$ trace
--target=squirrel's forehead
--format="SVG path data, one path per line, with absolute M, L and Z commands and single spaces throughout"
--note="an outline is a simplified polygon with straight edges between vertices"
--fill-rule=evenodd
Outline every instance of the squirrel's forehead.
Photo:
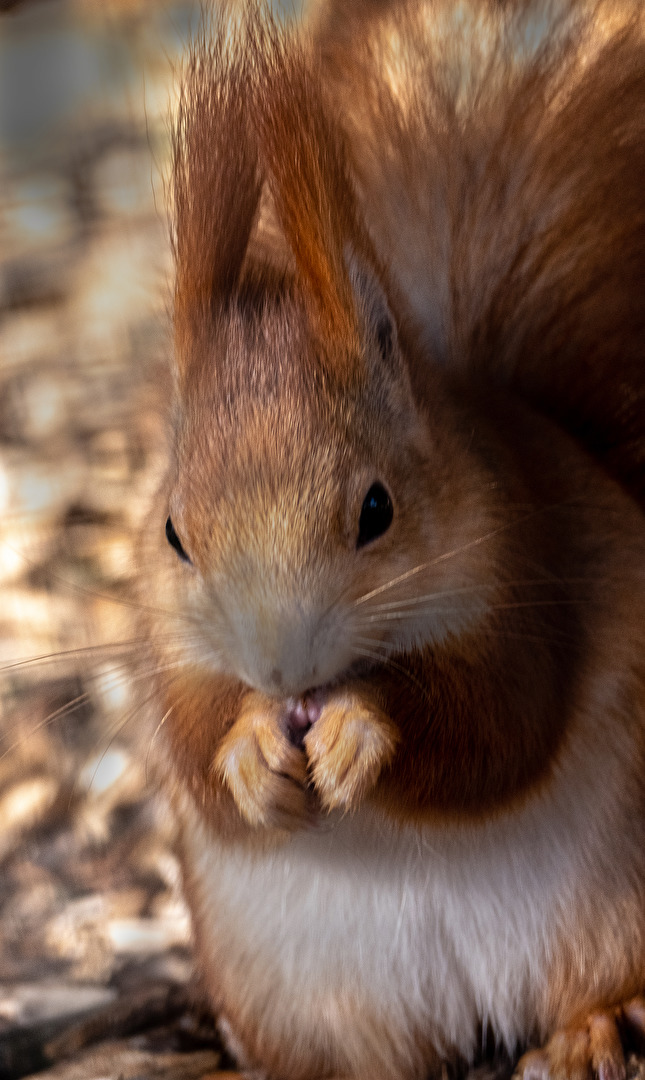
M 321 423 L 321 417 L 295 405 L 291 409 L 282 401 L 278 407 L 271 405 L 247 406 L 244 412 L 214 414 L 205 429 L 194 429 L 183 438 L 180 453 L 184 466 L 189 465 L 189 472 L 201 474 L 204 479 L 210 474 L 220 484 L 243 488 L 250 484 L 278 485 L 283 489 L 296 485 L 300 487 L 315 483 L 316 477 L 336 473 L 351 456 L 351 446 L 332 422 Z
M 349 439 L 356 426 L 357 413 L 361 413 L 359 401 L 331 386 L 310 366 L 291 365 L 280 356 L 267 355 L 250 365 L 247 358 L 237 364 L 229 362 L 208 372 L 190 385 L 179 412 L 179 427 L 183 442 L 202 440 L 205 434 L 214 451 L 220 446 L 227 454 L 252 452 L 255 446 L 261 446 L 264 452 L 274 444 L 278 448 L 288 442 L 295 452 L 301 444 L 305 445 L 315 440 L 327 441 L 331 446 Z
M 187 467 L 184 463 L 179 471 L 180 479 L 176 493 L 189 532 L 200 535 L 206 527 L 213 544 L 223 552 L 233 553 L 253 549 L 269 536 L 274 550 L 293 549 L 299 537 L 307 549 L 316 537 L 322 542 L 343 518 L 352 471 L 349 457 L 324 439 L 292 439 L 285 433 L 274 432 L 271 440 L 265 437 L 266 428 L 259 432 L 246 431 L 227 446 L 220 445 L 214 455 L 201 453 L 195 448 Z
M 313 329 L 300 305 L 286 300 L 249 315 L 234 307 L 191 342 L 193 355 L 188 357 L 185 366 L 191 376 L 186 382 L 187 387 L 199 388 L 199 393 L 218 396 L 221 401 L 233 401 L 243 406 L 246 400 L 262 401 L 284 396 L 300 400 L 302 407 L 325 398 L 335 402 L 340 393 L 360 393 L 362 380 L 348 380 L 345 369 L 354 369 L 353 357 L 348 353 L 345 365 Z

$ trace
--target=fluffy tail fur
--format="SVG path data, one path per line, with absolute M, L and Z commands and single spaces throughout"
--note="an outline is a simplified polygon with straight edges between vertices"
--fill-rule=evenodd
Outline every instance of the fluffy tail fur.
M 351 168 L 374 243 L 400 288 L 400 312 L 420 352 L 439 365 L 507 384 L 581 440 L 638 499 L 645 504 L 645 30 L 640 0 L 588 2 L 584 0 L 463 0 L 411 0 L 407 3 L 329 4 L 318 34 L 328 80 L 349 136 Z

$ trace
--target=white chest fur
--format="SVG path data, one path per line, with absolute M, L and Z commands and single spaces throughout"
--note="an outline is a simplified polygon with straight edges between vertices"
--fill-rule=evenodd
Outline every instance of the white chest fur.
M 401 1061 L 411 1062 L 405 1075 L 414 1076 L 420 1033 L 442 1053 L 452 1048 L 470 1057 L 476 1049 L 478 1025 L 491 1025 L 497 1039 L 512 1048 L 549 1021 L 543 1010 L 554 950 L 563 938 L 579 942 L 581 980 L 597 970 L 604 986 L 613 961 L 602 959 L 602 937 L 616 950 L 617 939 L 635 931 L 624 925 L 625 903 L 632 911 L 641 886 L 621 870 L 633 861 L 641 830 L 628 813 L 630 736 L 609 709 L 599 719 L 607 749 L 599 784 L 598 732 L 589 721 L 569 745 L 549 783 L 524 806 L 483 825 L 396 829 L 370 812 L 332 822 L 323 830 L 296 835 L 290 843 L 264 855 L 225 847 L 203 829 L 192 810 L 185 838 L 202 945 L 220 988 L 225 1012 L 229 1001 L 238 1023 L 248 1016 L 259 1031 L 294 1048 L 294 1054 L 338 1062 L 351 1074 L 371 1075 L 403 1076 Z

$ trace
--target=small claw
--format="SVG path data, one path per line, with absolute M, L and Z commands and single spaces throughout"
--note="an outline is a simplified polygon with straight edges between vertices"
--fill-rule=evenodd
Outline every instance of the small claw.
M 556 1031 L 542 1049 L 530 1051 L 521 1058 L 515 1074 L 522 1080 L 588 1080 L 592 1075 L 598 1080 L 626 1080 L 626 1067 L 618 1024 L 618 1020 L 623 1010 L 614 1007 L 589 1014 L 582 1025 Z M 645 1009 L 639 1014 L 636 1004 L 635 1013 L 645 1019 Z
M 306 781 L 306 761 L 303 752 L 292 745 L 283 729 L 279 705 L 252 693 L 245 702 L 235 723 L 222 741 L 213 763 L 214 771 L 232 794 L 240 813 L 251 826 L 292 831 L 306 823 L 308 816 Z
M 396 735 L 391 723 L 383 713 L 366 708 L 354 694 L 343 694 L 326 702 L 320 716 L 305 735 L 304 744 L 309 762 L 313 786 L 324 808 L 329 811 L 335 809 L 353 810 L 376 782 L 383 768 L 392 758 L 396 744 Z
M 555 1033 L 547 1046 L 550 1062 L 550 1070 L 552 1078 L 561 1077 L 570 1080 L 586 1080 L 591 1074 L 590 1039 L 588 1028 L 574 1028 Z
M 549 1080 L 550 1073 L 548 1056 L 545 1050 L 535 1049 L 527 1052 L 521 1057 L 517 1064 L 513 1078 L 513 1080 Z
M 619 1033 L 614 1015 L 605 1012 L 592 1015 L 589 1020 L 589 1032 L 591 1059 L 592 1068 L 599 1080 L 626 1080 L 626 1066 Z

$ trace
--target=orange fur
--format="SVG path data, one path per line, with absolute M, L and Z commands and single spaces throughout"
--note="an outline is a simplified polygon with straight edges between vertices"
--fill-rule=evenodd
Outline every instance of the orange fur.
M 505 1044 L 550 1039 L 544 1052 L 521 1065 L 526 1077 L 621 1069 L 615 1010 L 645 984 L 645 622 L 645 356 L 645 39 L 638 5 L 576 0 L 407 0 L 327 5 L 314 45 L 287 35 L 251 4 L 240 27 L 200 37 L 189 60 L 175 135 L 176 363 L 174 459 L 148 519 L 141 550 L 151 652 L 159 667 L 157 767 L 183 825 L 184 870 L 212 1002 L 232 1021 L 253 1063 L 286 1080 L 331 1076 L 417 1080 L 443 1056 L 472 1055 L 476 1024 L 488 1018 Z M 375 482 L 391 497 L 392 521 L 363 544 L 358 526 Z M 370 952 L 384 948 L 391 967 L 376 988 Z M 346 870 L 351 845 L 376 876 Z M 173 552 L 162 538 L 167 514 L 181 546 Z M 540 46 L 534 41 L 542 7 L 550 30 Z M 289 917 L 296 929 L 298 964 L 290 952 Z M 446 880 L 443 908 L 428 898 Z M 463 908 L 471 887 L 482 907 Z
M 188 361 L 193 337 L 219 306 L 225 305 L 236 289 L 260 197 L 261 181 L 247 94 L 248 64 L 240 42 L 237 49 L 224 47 L 221 33 L 206 40 L 204 30 L 198 46 L 191 54 L 182 82 L 173 142 L 174 247 L 176 267 L 175 302 L 175 327 L 178 358 Z
M 414 258 L 402 247 L 391 191 L 400 191 L 411 221 L 422 215 L 435 242 L 424 236 L 419 246 L 428 278 L 424 300 L 433 303 L 434 258 L 451 283 L 442 332 L 429 343 L 426 329 L 415 327 L 432 347 L 435 359 L 513 389 L 575 436 L 643 503 L 645 496 L 645 395 L 642 351 L 645 334 L 644 278 L 645 214 L 642 178 L 644 171 L 645 34 L 640 6 L 594 0 L 557 3 L 555 45 L 537 51 L 534 62 L 512 68 L 498 52 L 486 59 L 492 75 L 473 101 L 458 102 L 442 68 L 450 64 L 449 42 L 441 38 L 415 74 L 427 99 L 414 98 L 402 108 L 398 86 L 374 79 L 375 66 L 397 60 L 390 38 L 405 19 L 422 35 L 419 17 L 425 6 L 411 2 L 370 5 L 328 5 L 322 35 L 327 70 L 350 134 L 351 161 L 376 247 L 387 251 L 394 268 Z M 515 33 L 541 6 L 531 2 L 483 3 L 473 7 L 483 13 L 482 40 L 490 32 L 510 51 Z M 445 17 L 451 4 L 438 2 L 425 8 Z M 420 162 L 432 168 L 423 191 Z M 435 246 L 448 231 L 447 250 Z
M 338 133 L 334 131 L 306 57 L 297 49 L 287 49 L 280 33 L 259 26 L 254 56 L 258 65 L 256 126 L 280 222 L 294 255 L 308 295 L 312 300 L 324 334 L 341 342 L 344 350 L 343 359 L 347 366 L 347 347 L 357 335 L 354 301 L 344 257 L 344 246 L 357 229 L 354 199 L 343 146 Z

